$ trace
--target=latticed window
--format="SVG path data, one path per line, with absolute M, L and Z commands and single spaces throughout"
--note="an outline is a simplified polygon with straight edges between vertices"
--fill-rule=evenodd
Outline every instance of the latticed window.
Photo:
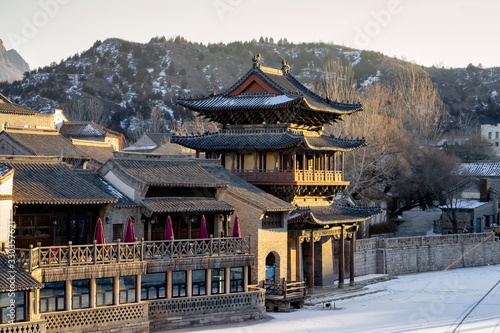
M 221 294 L 225 293 L 225 269 L 223 268 L 214 268 L 211 275 L 212 277 L 211 282 L 212 286 L 212 294 Z
M 17 226 L 17 234 L 23 236 L 33 236 L 50 235 L 51 215 L 49 214 L 23 214 L 14 216 L 14 220 Z
M 113 305 L 114 303 L 113 280 L 113 278 L 97 278 L 96 281 L 96 306 L 102 306 Z
M 166 273 L 153 273 L 149 274 L 142 275 L 141 280 L 141 300 L 149 300 L 161 298 L 166 298 Z
M 26 310 L 25 303 L 25 291 L 16 291 L 18 292 L 10 293 L 6 292 L 4 293 L 0 293 L 0 303 L 1 323 L 16 322 L 25 321 L 26 319 L 25 314 Z M 10 306 L 13 304 L 14 307 Z
M 121 277 L 120 278 L 120 304 L 125 303 L 131 303 L 135 302 L 136 298 L 135 299 L 136 287 L 136 277 L 134 276 L 123 276 Z
M 282 217 L 280 212 L 267 212 L 263 218 L 262 221 L 262 228 L 264 229 L 277 228 L 281 228 L 282 226 L 282 221 L 281 217 Z
M 77 309 L 90 308 L 90 280 L 86 279 L 82 280 L 72 280 L 72 308 Z
M 244 290 L 244 271 L 243 267 L 232 267 L 234 268 L 230 268 L 230 291 L 231 293 L 238 292 L 243 292 Z
M 40 312 L 44 312 L 65 311 L 65 281 L 59 281 L 57 282 L 49 282 L 45 283 L 45 287 L 40 290 Z
M 186 271 L 176 271 L 172 272 L 172 297 L 185 297 L 186 295 Z
M 192 273 L 192 294 L 193 296 L 197 296 L 206 295 L 206 270 L 193 270 Z

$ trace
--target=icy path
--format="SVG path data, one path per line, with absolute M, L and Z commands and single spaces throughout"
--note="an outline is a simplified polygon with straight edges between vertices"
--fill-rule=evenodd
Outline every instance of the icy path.
M 268 313 L 268 319 L 221 326 L 211 326 L 178 331 L 182 332 L 225 332 L 229 333 L 302 332 L 382 332 L 386 333 L 403 332 L 452 332 L 463 317 L 500 279 L 500 265 L 452 270 L 444 272 L 433 272 L 407 275 L 403 275 L 396 279 L 368 286 L 368 291 L 382 290 L 380 292 L 335 302 L 342 310 L 324 310 L 320 304 L 290 313 Z M 500 332 L 500 283 L 475 309 L 456 332 Z

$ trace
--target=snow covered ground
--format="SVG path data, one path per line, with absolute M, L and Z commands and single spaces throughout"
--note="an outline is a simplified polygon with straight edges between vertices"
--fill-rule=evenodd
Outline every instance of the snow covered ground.
M 400 276 L 396 279 L 367 286 L 366 292 L 379 292 L 334 302 L 335 306 L 341 310 L 327 310 L 320 304 L 289 313 L 269 313 L 266 320 L 182 330 L 177 332 L 202 332 L 206 333 L 225 332 L 229 333 L 302 332 L 382 332 L 386 333 L 405 332 L 455 332 L 496 332 L 500 333 L 500 282 L 500 265 L 450 270 L 442 272 L 431 272 Z M 473 308 L 494 285 L 498 285 L 473 309 Z M 472 311 L 457 329 L 458 325 L 471 309 Z

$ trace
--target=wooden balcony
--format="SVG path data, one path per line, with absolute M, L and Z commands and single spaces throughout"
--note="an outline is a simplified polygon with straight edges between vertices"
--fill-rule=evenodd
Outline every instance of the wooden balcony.
M 219 238 L 161 241 L 141 241 L 130 243 L 114 243 L 99 245 L 95 244 L 85 245 L 74 245 L 41 247 L 25 249 L 15 248 L 16 265 L 30 272 L 39 268 L 54 268 L 70 266 L 84 266 L 101 264 L 116 264 L 157 260 L 186 258 L 232 256 L 247 255 L 251 254 L 251 236 L 237 238 Z
M 281 170 L 277 169 L 271 170 L 260 170 L 246 169 L 244 170 L 235 170 L 234 173 L 241 178 L 253 184 L 279 184 L 302 185 L 346 185 L 349 183 L 343 180 L 343 171 L 317 170 L 314 171 L 310 170 Z

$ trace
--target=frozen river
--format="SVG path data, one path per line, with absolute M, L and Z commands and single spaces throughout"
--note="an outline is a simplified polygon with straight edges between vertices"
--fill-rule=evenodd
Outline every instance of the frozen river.
M 264 320 L 219 326 L 211 326 L 181 330 L 176 332 L 225 332 L 229 333 L 302 332 L 437 332 L 500 332 L 500 269 L 500 265 L 472 268 L 458 269 L 441 272 L 432 272 L 398 276 L 399 278 L 367 286 L 366 292 L 374 293 L 334 302 L 341 310 L 327 310 L 320 304 L 289 313 L 268 313 L 268 318 Z

